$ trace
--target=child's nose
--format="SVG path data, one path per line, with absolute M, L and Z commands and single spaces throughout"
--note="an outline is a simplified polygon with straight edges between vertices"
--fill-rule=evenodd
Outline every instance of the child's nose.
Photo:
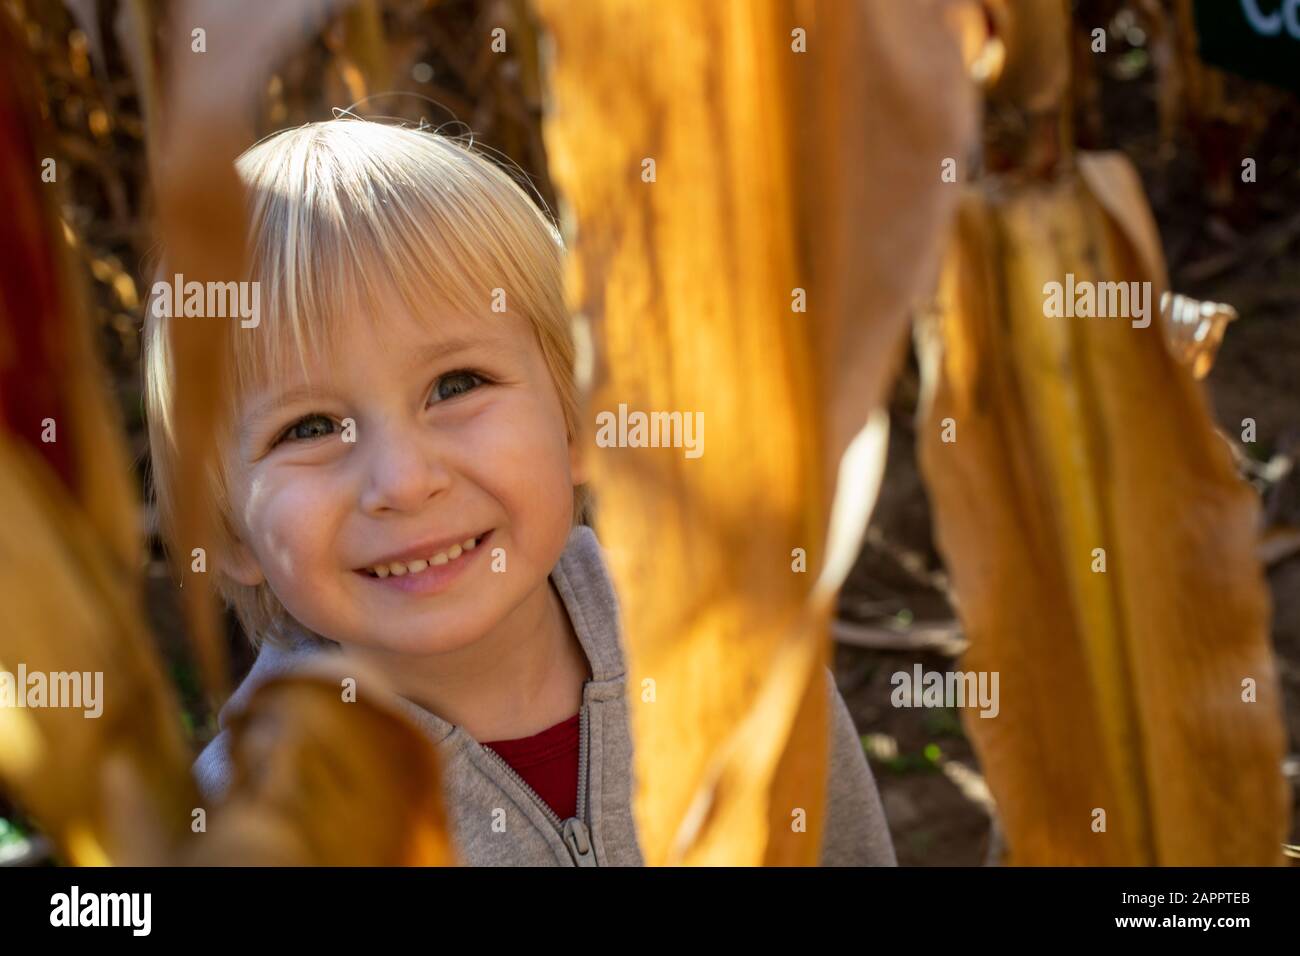
M 419 433 L 419 429 L 397 429 L 376 435 L 365 455 L 366 478 L 361 500 L 362 509 L 368 513 L 415 511 L 450 485 L 450 473 L 433 447 L 428 434 Z

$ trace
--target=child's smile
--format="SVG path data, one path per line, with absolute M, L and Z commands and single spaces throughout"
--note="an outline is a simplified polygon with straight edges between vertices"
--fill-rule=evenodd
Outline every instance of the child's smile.
M 437 593 L 449 587 L 474 561 L 476 548 L 491 537 L 491 529 L 458 541 L 454 535 L 452 545 L 443 548 L 435 544 L 427 544 L 411 548 L 397 554 L 388 555 L 378 561 L 358 570 L 359 573 L 385 585 L 408 593 L 427 594 Z

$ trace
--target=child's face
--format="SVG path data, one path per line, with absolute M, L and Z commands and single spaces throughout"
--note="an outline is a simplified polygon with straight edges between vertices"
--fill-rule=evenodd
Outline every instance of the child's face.
M 238 581 L 251 585 L 266 580 L 289 614 L 314 632 L 339 642 L 411 654 L 439 653 L 464 646 L 486 634 L 546 583 L 570 532 L 578 456 L 567 436 L 560 401 L 530 322 L 515 313 L 473 318 L 449 315 L 419 322 L 391 296 L 374 324 L 354 317 L 342 331 L 333 359 L 308 363 L 306 380 L 300 370 L 239 398 L 237 449 L 231 483 L 232 505 L 243 540 L 229 568 Z

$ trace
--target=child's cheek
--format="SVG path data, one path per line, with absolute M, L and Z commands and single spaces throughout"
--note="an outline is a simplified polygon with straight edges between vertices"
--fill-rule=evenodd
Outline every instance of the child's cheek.
M 500 430 L 492 451 L 493 467 L 484 477 L 496 498 L 506 507 L 517 547 L 530 551 L 530 557 L 543 562 L 549 561 L 557 545 L 561 550 L 571 523 L 573 490 L 562 416 L 541 403 L 532 403 L 514 411 Z
M 558 418 L 535 395 L 522 393 L 511 401 L 497 403 L 483 420 L 475 422 L 470 442 L 473 460 L 479 463 L 489 463 L 494 484 L 510 499 L 531 489 L 535 495 L 543 481 L 547 486 L 567 476 L 567 448 L 562 417 Z
M 340 503 L 338 493 L 329 482 L 302 469 L 295 469 L 292 475 L 273 471 L 265 476 L 257 492 L 250 500 L 250 528 L 257 539 L 254 545 L 272 587 L 284 601 L 287 597 L 279 592 L 307 592 L 326 584 L 324 576 L 341 569 L 344 556 L 334 554 L 332 534 L 338 525 Z

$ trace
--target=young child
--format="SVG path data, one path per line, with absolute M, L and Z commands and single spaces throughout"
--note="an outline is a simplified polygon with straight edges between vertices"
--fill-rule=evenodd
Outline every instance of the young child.
M 214 491 L 223 523 L 217 570 L 220 589 L 260 651 L 253 669 L 219 714 L 222 728 L 260 682 L 319 653 L 349 654 L 385 674 L 439 752 L 455 845 L 464 864 L 633 865 L 643 863 L 632 816 L 632 751 L 616 601 L 595 536 L 578 521 L 583 499 L 573 347 L 562 296 L 561 243 L 554 227 L 507 173 L 461 144 L 432 133 L 352 119 L 339 119 L 281 132 L 249 150 L 237 164 L 250 196 L 250 257 L 263 315 L 254 323 L 230 321 L 232 404 Z M 823 864 L 895 864 L 878 794 L 848 710 L 826 671 L 832 741 Z M 156 495 L 165 527 L 170 522 L 174 460 L 167 322 L 148 309 L 146 329 L 146 387 Z M 201 789 L 216 797 L 229 782 L 229 733 L 223 729 L 194 764 Z

